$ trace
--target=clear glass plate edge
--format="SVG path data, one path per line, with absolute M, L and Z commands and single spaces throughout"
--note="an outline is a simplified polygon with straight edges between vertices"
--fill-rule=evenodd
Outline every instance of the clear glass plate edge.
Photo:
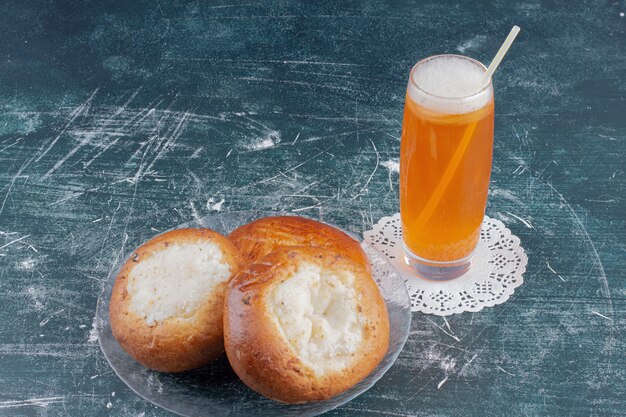
M 390 322 L 399 323 L 398 334 L 391 334 L 389 351 L 375 370 L 367 377 L 345 392 L 328 400 L 302 404 L 283 404 L 258 396 L 259 405 L 263 405 L 265 411 L 278 412 L 284 416 L 315 416 L 329 411 L 345 404 L 370 389 L 392 366 L 401 352 L 408 337 L 411 320 L 410 301 L 408 292 L 399 272 L 393 267 L 380 251 L 365 242 L 355 234 L 331 223 L 317 219 L 313 219 L 340 229 L 363 245 L 368 257 L 375 256 L 377 262 L 384 262 L 398 293 L 396 302 L 388 298 L 389 294 L 382 291 L 390 316 Z M 149 402 L 181 416 L 190 417 L 207 415 L 208 409 L 197 410 L 193 409 L 182 410 L 169 404 L 163 398 L 157 398 L 148 391 L 142 389 L 146 386 L 141 386 L 128 375 L 122 374 L 115 364 L 116 359 L 113 355 L 117 352 L 107 349 L 107 343 L 117 344 L 111 333 L 108 317 L 108 304 L 114 280 L 120 269 L 134 249 L 130 250 L 114 264 L 99 295 L 96 308 L 96 330 L 100 347 L 107 361 L 118 377 L 135 393 Z M 257 211 L 247 210 L 218 213 L 178 225 L 168 230 L 190 227 L 209 227 L 217 229 L 216 222 L 222 226 L 220 233 L 230 232 L 232 228 L 261 217 L 294 214 L 277 211 Z M 127 357 L 121 359 L 135 367 L 139 376 L 146 375 L 146 379 L 150 382 L 151 376 L 160 374 L 145 368 L 133 360 L 118 346 L 114 346 L 121 355 Z M 251 415 L 251 409 L 221 409 L 225 416 Z M 245 219 L 234 225 L 227 225 L 236 216 Z M 392 317 L 393 312 L 398 316 Z M 220 405 L 216 404 L 217 409 Z

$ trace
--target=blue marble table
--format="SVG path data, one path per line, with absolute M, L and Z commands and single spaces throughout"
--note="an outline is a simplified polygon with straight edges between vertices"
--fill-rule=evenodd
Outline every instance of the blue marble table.
M 213 213 L 250 209 L 283 210 L 324 219 L 359 233 L 398 209 L 398 153 L 407 72 L 417 60 L 435 53 L 463 53 L 488 63 L 513 23 L 523 30 L 496 76 L 496 140 L 488 215 L 504 221 L 521 239 L 530 259 L 524 283 L 504 306 L 448 317 L 449 331 L 442 318 L 414 313 L 410 338 L 396 364 L 374 388 L 329 416 L 625 416 L 626 412 L 626 3 L 622 1 L 373 1 L 190 2 L 156 1 L 6 1 L 1 5 L 0 82 L 0 416 L 170 416 L 136 395 L 113 374 L 99 348 L 93 327 L 97 296 L 116 258 L 159 231 Z

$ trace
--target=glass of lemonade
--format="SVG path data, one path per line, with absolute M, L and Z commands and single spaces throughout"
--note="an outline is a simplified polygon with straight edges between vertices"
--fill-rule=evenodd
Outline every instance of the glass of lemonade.
M 400 165 L 400 204 L 405 260 L 420 276 L 430 279 L 452 279 L 464 274 L 471 266 L 472 257 L 480 236 L 480 230 L 486 207 L 491 170 L 494 128 L 494 100 L 491 80 L 481 83 L 486 67 L 476 60 L 461 55 L 437 55 L 422 60 L 411 69 L 408 85 L 402 127 Z

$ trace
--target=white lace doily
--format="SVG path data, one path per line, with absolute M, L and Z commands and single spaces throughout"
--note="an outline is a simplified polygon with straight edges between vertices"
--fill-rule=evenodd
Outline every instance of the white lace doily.
M 522 282 L 527 263 L 527 257 L 517 237 L 500 221 L 486 216 L 483 220 L 480 239 L 476 251 L 471 269 L 461 277 L 446 281 L 433 281 L 421 278 L 405 263 L 402 248 L 402 235 L 400 221 L 400 213 L 388 217 L 383 217 L 372 229 L 364 233 L 364 241 L 384 254 L 404 277 L 411 300 L 412 310 L 442 316 L 469 311 L 473 312 L 505 302 Z

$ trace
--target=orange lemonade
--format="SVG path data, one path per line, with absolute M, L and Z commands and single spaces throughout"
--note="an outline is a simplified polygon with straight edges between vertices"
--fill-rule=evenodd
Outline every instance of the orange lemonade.
M 408 258 L 430 265 L 444 265 L 469 260 L 479 240 L 480 230 L 486 206 L 491 169 L 494 128 L 494 104 L 491 83 L 481 88 L 480 80 L 484 74 L 485 66 L 469 58 L 455 55 L 440 55 L 421 61 L 412 69 L 406 99 L 402 130 L 400 160 L 400 203 L 403 238 Z

